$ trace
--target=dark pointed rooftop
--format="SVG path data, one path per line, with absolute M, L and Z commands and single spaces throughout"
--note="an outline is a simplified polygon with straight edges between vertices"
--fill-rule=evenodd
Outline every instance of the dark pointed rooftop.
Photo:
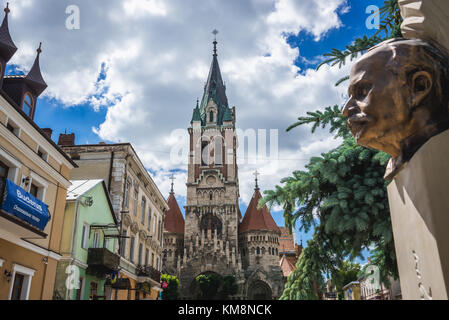
M 0 53 L 3 58 L 8 62 L 15 53 L 17 50 L 17 48 L 14 43 L 10 35 L 8 24 L 8 15 L 10 11 L 9 8 L 9 4 L 7 4 L 7 7 L 3 10 L 5 11 L 5 15 L 2 23 L 0 27 Z
M 167 202 L 170 209 L 166 212 L 164 222 L 164 230 L 170 232 L 180 234 L 184 234 L 184 228 L 185 222 L 176 199 L 174 195 L 174 192 L 170 192 Z
M 33 65 L 25 79 L 28 83 L 35 91 L 38 97 L 47 87 L 47 85 L 45 81 L 42 76 L 40 68 L 39 59 L 40 55 L 42 51 L 41 47 L 42 43 L 40 43 L 39 47 L 37 50 L 37 54 Z
M 258 188 L 256 188 L 253 195 L 244 217 L 239 227 L 239 232 L 243 232 L 255 230 L 267 230 L 272 231 L 281 232 L 279 228 L 272 217 L 266 205 L 259 209 L 257 208 L 259 201 L 262 197 L 260 192 Z
M 211 66 L 206 84 L 204 90 L 204 92 L 200 107 L 201 116 L 203 116 L 205 112 L 205 109 L 211 98 L 218 105 L 219 109 L 218 121 L 219 123 L 224 113 L 225 108 L 228 108 L 228 103 L 226 95 L 226 89 L 222 79 L 220 68 L 218 62 L 216 50 L 216 46 L 217 42 L 214 40 L 214 51 Z

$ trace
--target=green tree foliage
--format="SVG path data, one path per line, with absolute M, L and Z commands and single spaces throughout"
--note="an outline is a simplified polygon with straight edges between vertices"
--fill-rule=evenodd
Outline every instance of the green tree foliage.
M 166 282 L 168 284 L 167 288 L 162 291 L 162 300 L 177 300 L 179 296 L 179 281 L 177 277 L 172 275 L 164 274 L 161 275 L 161 280 L 162 282 Z
M 349 262 L 351 261 L 344 261 L 341 267 L 332 274 L 331 282 L 333 286 L 335 286 L 338 294 L 338 298 L 341 300 L 343 299 L 344 295 L 343 287 L 349 283 L 357 280 L 361 272 L 361 268 L 360 264 Z
M 216 298 L 218 290 L 221 285 L 223 280 L 221 276 L 219 274 L 213 273 L 209 273 L 211 274 L 203 274 L 199 275 L 195 278 L 196 284 L 197 282 L 199 289 L 200 287 L 201 294 L 200 299 L 205 300 L 212 300 Z
M 319 289 L 323 282 L 323 274 L 334 274 L 344 266 L 343 261 L 347 259 L 351 261 L 361 254 L 361 250 L 374 247 L 372 260 L 381 270 L 382 282 L 389 276 L 397 277 L 397 269 L 386 188 L 387 182 L 383 178 L 389 156 L 385 153 L 358 146 L 349 131 L 339 106 L 333 106 L 321 111 L 309 112 L 286 130 L 312 123 L 312 134 L 318 127 L 327 128 L 337 137 L 343 138 L 343 143 L 337 148 L 317 157 L 313 157 L 303 170 L 294 171 L 291 176 L 281 180 L 282 186 L 277 185 L 274 190 L 265 191 L 265 197 L 261 199 L 260 206 L 276 204 L 283 206 L 286 227 L 291 229 L 299 219 L 301 228 L 307 232 L 310 228 L 314 227 L 314 236 L 302 253 L 297 262 L 296 269 L 289 277 L 281 299 L 320 299 Z M 381 28 L 372 36 L 357 39 L 343 51 L 335 49 L 325 56 L 330 57 L 320 65 L 327 64 L 343 66 L 347 57 L 353 59 L 371 47 L 386 39 L 399 36 L 401 19 L 397 0 L 386 1 L 380 11 L 381 17 Z
M 225 276 L 224 278 L 223 276 L 221 287 L 219 291 L 218 295 L 220 299 L 225 300 L 229 299 L 230 296 L 237 294 L 238 290 L 238 285 L 234 276 Z

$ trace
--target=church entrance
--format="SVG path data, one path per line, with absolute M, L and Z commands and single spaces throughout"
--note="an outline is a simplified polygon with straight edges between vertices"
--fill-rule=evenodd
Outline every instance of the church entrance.
M 261 280 L 255 280 L 250 286 L 248 290 L 248 299 L 251 300 L 271 300 L 272 298 L 272 292 L 270 286 L 265 282 Z

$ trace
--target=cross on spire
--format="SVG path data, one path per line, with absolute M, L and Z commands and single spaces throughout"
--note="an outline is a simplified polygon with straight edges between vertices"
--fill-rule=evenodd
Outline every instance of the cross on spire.
M 258 181 L 258 175 L 260 175 L 260 174 L 257 170 L 257 168 L 253 174 L 255 177 L 255 190 L 259 190 Z
M 216 44 L 217 46 L 216 35 L 219 33 L 218 30 L 214 29 L 212 32 L 213 35 L 214 33 L 214 43 L 213 41 L 214 47 L 214 51 L 213 49 L 214 53 L 213 56 L 217 56 L 217 49 Z
M 38 55 L 40 55 L 42 52 L 42 43 L 41 41 L 37 50 Z
M 6 8 L 4 10 L 7 16 L 10 12 L 9 5 L 9 2 L 7 2 Z
M 174 180 L 176 179 L 173 174 L 172 174 L 169 179 L 171 180 L 171 189 L 170 194 L 174 194 L 174 190 L 173 188 L 174 184 Z

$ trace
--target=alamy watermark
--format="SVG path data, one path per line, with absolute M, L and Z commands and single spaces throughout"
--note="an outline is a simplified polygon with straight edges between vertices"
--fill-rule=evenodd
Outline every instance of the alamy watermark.
M 80 10 L 78 6 L 76 5 L 70 5 L 66 7 L 65 13 L 68 15 L 65 22 L 65 25 L 68 30 L 79 30 L 80 28 Z
M 192 129 L 190 136 L 184 129 L 177 129 L 171 132 L 171 139 L 173 142 L 170 152 L 170 160 L 171 164 L 186 164 L 188 163 L 201 166 L 239 164 L 256 164 L 262 161 L 273 161 L 273 165 L 276 165 L 279 159 L 279 152 L 278 129 L 242 129 L 238 128 L 234 130 L 230 129 L 221 130 L 209 129 L 210 130 Z
M 366 9 L 365 13 L 369 15 L 366 20 L 365 24 L 367 29 L 371 30 L 372 29 L 379 29 L 380 27 L 380 10 L 378 6 L 374 5 L 369 5 Z

